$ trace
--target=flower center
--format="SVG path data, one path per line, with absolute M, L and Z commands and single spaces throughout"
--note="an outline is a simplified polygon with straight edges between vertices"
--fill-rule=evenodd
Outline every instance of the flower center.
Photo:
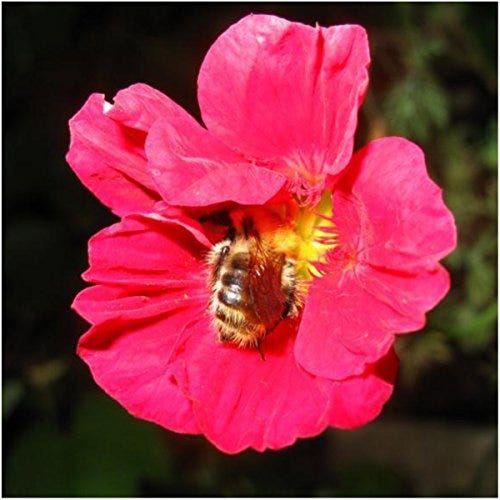
M 311 209 L 304 207 L 300 208 L 298 216 L 296 220 L 295 230 L 299 237 L 299 242 L 297 259 L 298 265 L 297 272 L 300 278 L 304 280 L 309 280 L 314 277 L 318 277 L 322 275 L 316 264 L 326 262 L 325 254 L 337 245 L 335 226 L 332 219 L 332 212 L 331 192 L 324 191 L 318 204 Z
M 275 249 L 296 260 L 297 264 L 296 270 L 297 276 L 302 282 L 307 282 L 314 278 L 322 275 L 318 265 L 326 262 L 326 253 L 337 245 L 335 226 L 332 219 L 332 211 L 331 192 L 325 190 L 320 198 L 319 202 L 313 207 L 303 206 L 294 200 L 284 204 L 280 204 L 244 210 L 240 216 L 233 215 L 233 220 L 240 219 L 250 216 L 255 222 L 256 228 Z
M 305 159 L 299 152 L 294 155 L 276 169 L 286 176 L 288 180 L 287 190 L 294 194 L 299 206 L 305 206 L 312 207 L 317 205 L 324 192 L 324 188 L 327 175 L 324 170 L 325 160 L 322 154 L 314 153 Z

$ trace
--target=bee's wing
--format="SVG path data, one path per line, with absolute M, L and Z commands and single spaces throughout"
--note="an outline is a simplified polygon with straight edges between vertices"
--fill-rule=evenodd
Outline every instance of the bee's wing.
M 284 309 L 286 298 L 282 288 L 281 276 L 284 260 L 283 254 L 265 250 L 261 243 L 257 243 L 254 250 L 251 254 L 252 255 L 248 277 L 249 281 L 249 291 L 250 299 L 253 303 L 253 309 L 258 320 L 269 328 L 273 327 L 280 319 Z

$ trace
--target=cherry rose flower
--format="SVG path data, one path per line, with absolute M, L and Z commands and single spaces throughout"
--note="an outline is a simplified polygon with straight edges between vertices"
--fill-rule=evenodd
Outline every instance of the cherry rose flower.
M 236 453 L 249 447 L 258 450 L 285 448 L 298 438 L 316 436 L 329 426 L 351 429 L 375 419 L 392 392 L 398 365 L 393 348 L 395 335 L 419 330 L 425 325 L 425 313 L 437 304 L 449 290 L 449 276 L 439 261 L 457 245 L 454 222 L 435 183 L 428 176 L 421 148 L 398 136 L 375 140 L 352 156 L 357 114 L 367 88 L 369 55 L 366 32 L 359 26 L 310 27 L 268 15 L 251 15 L 234 24 L 213 43 L 204 60 L 198 77 L 198 95 L 204 127 L 166 96 L 145 84 L 137 84 L 119 92 L 110 105 L 101 94 L 93 94 L 70 122 L 71 142 L 67 160 L 82 182 L 121 219 L 92 237 L 89 243 L 89 268 L 82 277 L 94 285 L 80 292 L 73 306 L 92 326 L 79 341 L 78 353 L 88 365 L 97 383 L 134 415 L 180 433 L 203 434 L 222 451 Z

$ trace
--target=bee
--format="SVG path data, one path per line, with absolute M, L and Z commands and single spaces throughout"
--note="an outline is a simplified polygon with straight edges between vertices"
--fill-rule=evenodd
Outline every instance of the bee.
M 234 221 L 225 238 L 214 246 L 208 256 L 210 271 L 209 283 L 211 290 L 210 308 L 218 334 L 218 340 L 223 343 L 232 343 L 244 348 L 256 348 L 263 356 L 260 346 L 262 340 L 268 334 L 285 318 L 297 316 L 302 304 L 302 286 L 296 271 L 296 236 L 289 230 L 275 227 L 262 219 L 245 215 Z

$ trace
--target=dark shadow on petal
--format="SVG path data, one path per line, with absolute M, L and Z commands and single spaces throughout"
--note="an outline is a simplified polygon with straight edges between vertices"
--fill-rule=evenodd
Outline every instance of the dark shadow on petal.
M 370 371 L 381 379 L 391 384 L 394 383 L 399 366 L 399 360 L 395 353 L 394 348 L 391 348 L 380 360 L 372 364 L 367 366 L 367 371 Z

